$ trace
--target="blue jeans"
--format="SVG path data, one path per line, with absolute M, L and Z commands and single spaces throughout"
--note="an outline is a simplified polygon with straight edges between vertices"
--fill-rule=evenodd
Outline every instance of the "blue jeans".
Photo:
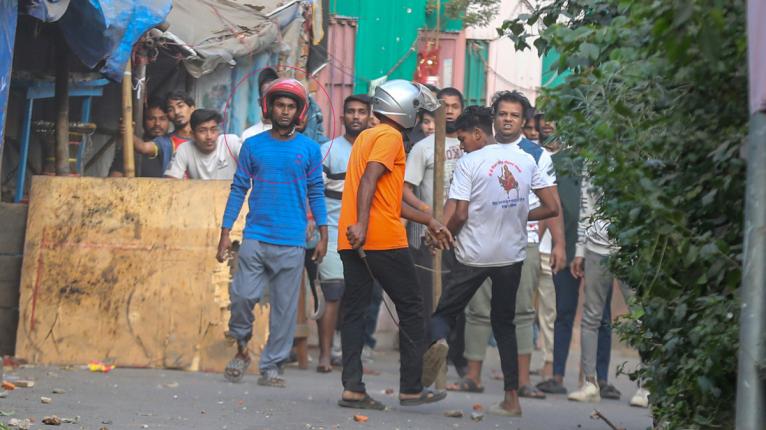
M 562 377 L 565 375 L 566 365 L 572 338 L 573 325 L 578 303 L 580 280 L 573 277 L 568 266 L 552 276 L 556 292 L 556 307 L 557 313 L 554 328 L 553 375 Z M 612 293 L 610 288 L 598 332 L 598 344 L 596 362 L 596 373 L 599 381 L 608 381 L 611 349 L 611 303 Z

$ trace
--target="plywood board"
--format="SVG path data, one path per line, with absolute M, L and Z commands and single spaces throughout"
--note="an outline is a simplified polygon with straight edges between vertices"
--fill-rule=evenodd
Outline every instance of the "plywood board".
M 16 354 L 40 364 L 85 364 L 91 360 L 112 360 L 119 366 L 172 368 L 221 372 L 236 348 L 224 336 L 229 316 L 228 288 L 231 268 L 214 260 L 230 183 L 226 181 L 185 181 L 143 178 L 74 178 L 37 176 L 32 182 L 21 282 L 20 318 Z M 256 321 L 251 348 L 257 355 L 266 340 L 268 305 L 256 307 Z M 241 237 L 246 204 L 232 234 L 232 240 Z

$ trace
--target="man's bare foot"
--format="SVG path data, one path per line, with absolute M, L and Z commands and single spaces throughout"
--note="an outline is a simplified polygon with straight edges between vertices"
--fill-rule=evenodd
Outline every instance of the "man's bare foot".
M 360 400 L 364 399 L 367 395 L 367 393 L 363 392 L 362 393 L 350 391 L 348 390 L 344 390 L 342 394 L 342 399 L 347 400 Z

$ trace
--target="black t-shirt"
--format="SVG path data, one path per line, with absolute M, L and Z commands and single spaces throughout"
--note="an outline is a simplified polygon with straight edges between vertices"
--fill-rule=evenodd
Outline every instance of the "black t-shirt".
M 164 177 L 163 160 L 163 152 L 161 145 L 157 145 L 158 152 L 156 157 L 149 157 L 148 155 L 140 154 L 135 154 L 135 159 L 136 177 L 153 177 L 160 178 Z M 115 172 L 115 171 L 124 173 L 124 163 L 122 146 L 118 145 L 115 152 L 115 156 L 112 164 L 110 168 L 110 173 Z

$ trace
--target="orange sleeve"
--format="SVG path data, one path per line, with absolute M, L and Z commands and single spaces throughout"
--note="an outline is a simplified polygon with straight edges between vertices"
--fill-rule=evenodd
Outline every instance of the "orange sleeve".
M 390 171 L 394 170 L 395 161 L 400 151 L 403 151 L 403 143 L 401 138 L 392 133 L 386 133 L 379 136 L 374 142 L 373 147 L 369 156 L 368 161 L 374 161 L 382 164 Z

